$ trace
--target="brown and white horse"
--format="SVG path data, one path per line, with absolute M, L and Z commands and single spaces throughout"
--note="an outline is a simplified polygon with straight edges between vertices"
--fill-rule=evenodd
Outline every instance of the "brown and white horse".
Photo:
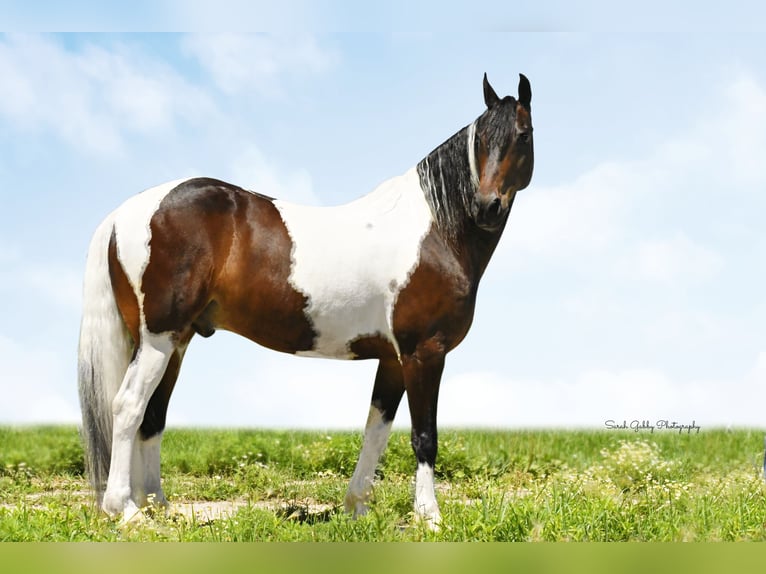
M 160 485 L 160 444 L 169 402 L 187 346 L 195 333 L 209 338 L 218 328 L 235 332 L 269 348 L 297 355 L 379 360 L 362 448 L 345 500 L 346 509 L 356 515 L 365 513 L 377 462 L 385 447 L 397 408 L 406 390 L 412 425 L 411 442 L 417 461 L 414 514 L 435 527 L 441 519 L 434 491 L 434 465 L 437 453 L 437 397 L 446 354 L 463 340 L 471 325 L 479 281 L 504 229 L 516 192 L 529 184 L 534 166 L 529 81 L 521 74 L 517 98 L 499 98 L 484 76 L 485 112 L 404 174 L 384 182 L 368 195 L 339 207 L 309 207 L 276 200 L 212 178 L 191 178 L 154 187 L 126 201 L 100 224 L 89 247 L 84 284 L 84 301 L 79 347 L 79 390 L 89 473 L 103 510 L 126 521 L 148 503 L 167 504 Z

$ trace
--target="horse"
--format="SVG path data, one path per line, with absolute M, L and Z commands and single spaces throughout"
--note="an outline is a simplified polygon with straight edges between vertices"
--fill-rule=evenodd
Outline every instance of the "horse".
M 160 448 L 169 403 L 189 341 L 197 334 L 209 338 L 218 329 L 232 331 L 270 349 L 301 356 L 379 360 L 360 454 L 344 500 L 345 510 L 356 517 L 366 512 L 378 460 L 387 446 L 391 426 L 405 390 L 411 419 L 411 445 L 416 459 L 414 517 L 437 529 L 441 519 L 434 488 L 434 467 L 437 455 L 437 398 L 446 355 L 464 339 L 472 322 L 479 282 L 504 230 L 516 193 L 529 185 L 534 167 L 529 80 L 520 73 L 517 97 L 500 98 L 483 75 L 484 112 L 450 138 L 404 174 L 385 181 L 367 195 L 338 207 L 305 206 L 278 200 L 213 178 L 195 177 L 155 186 L 126 200 L 98 226 L 89 245 L 84 276 L 83 309 L 78 350 L 78 383 L 86 464 L 99 507 L 111 517 L 127 521 L 151 504 L 168 507 L 160 479 Z

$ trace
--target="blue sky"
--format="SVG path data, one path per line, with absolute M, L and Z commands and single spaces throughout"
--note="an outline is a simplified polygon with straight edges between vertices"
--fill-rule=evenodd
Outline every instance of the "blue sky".
M 533 25 L 469 31 L 344 31 L 344 18 L 323 13 L 318 30 L 273 34 L 0 34 L 0 296 L 3 319 L 0 323 L 0 423 L 75 422 L 78 418 L 75 370 L 82 271 L 89 237 L 102 218 L 126 198 L 154 184 L 190 175 L 209 175 L 290 200 L 327 205 L 350 201 L 411 166 L 483 111 L 481 79 L 485 70 L 499 94 L 515 93 L 519 71 L 530 77 L 537 163 L 532 184 L 516 198 L 509 225 L 481 285 L 474 326 L 463 344 L 447 358 L 439 413 L 442 426 L 602 426 L 605 420 L 665 418 L 702 425 L 763 425 L 762 407 L 766 394 L 766 234 L 762 223 L 766 205 L 766 55 L 761 34 L 719 24 L 711 10 L 691 32 L 671 31 L 663 20 L 652 29 L 626 32 L 583 21 L 568 29 L 561 16 L 529 15 Z M 233 335 L 218 333 L 213 339 L 192 341 L 169 412 L 170 425 L 362 428 L 376 365 L 290 357 L 267 351 Z M 747 21 L 763 21 L 763 9 L 754 4 Z M 395 422 L 406 427 L 409 418 L 404 407 Z M 25 29 L 22 13 L 13 26 Z

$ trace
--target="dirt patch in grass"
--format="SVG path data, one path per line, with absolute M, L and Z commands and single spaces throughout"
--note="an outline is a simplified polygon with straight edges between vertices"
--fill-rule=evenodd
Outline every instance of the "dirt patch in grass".
M 264 501 L 249 502 L 241 499 L 230 501 L 180 501 L 172 502 L 169 511 L 170 515 L 179 515 L 190 521 L 198 523 L 207 523 L 217 520 L 226 519 L 236 514 L 241 508 L 254 508 L 273 512 L 286 519 L 310 523 L 328 520 L 330 516 L 337 509 L 332 505 L 311 500 L 289 501 L 275 499 Z
M 170 515 L 180 516 L 191 522 L 206 523 L 231 517 L 240 509 L 248 506 L 249 502 L 242 500 L 235 500 L 233 501 L 198 501 L 172 502 L 169 511 Z
M 181 518 L 199 524 L 205 524 L 230 518 L 243 508 L 253 508 L 273 512 L 279 516 L 291 520 L 310 523 L 327 520 L 338 507 L 310 499 L 298 500 L 288 500 L 275 498 L 261 501 L 248 501 L 244 499 L 209 501 L 211 500 L 172 500 L 167 511 L 168 516 Z M 44 511 L 48 509 L 46 501 L 53 499 L 66 500 L 75 504 L 89 504 L 92 500 L 90 490 L 49 490 L 45 492 L 29 494 L 14 503 L 5 502 L 0 504 L 0 510 L 16 510 L 23 508 Z

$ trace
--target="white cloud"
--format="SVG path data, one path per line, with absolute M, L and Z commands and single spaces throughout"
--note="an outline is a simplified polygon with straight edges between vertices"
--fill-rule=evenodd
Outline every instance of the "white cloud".
M 3 398 L 0 402 L 0 422 L 15 424 L 42 423 L 56 422 L 77 423 L 80 417 L 77 405 L 77 394 L 74 367 L 67 369 L 59 356 L 45 349 L 29 349 L 0 334 L 0 365 L 2 365 L 2 388 Z M 71 371 L 71 386 L 64 390 L 54 383 L 62 379 L 61 373 Z
M 152 133 L 168 131 L 180 117 L 189 120 L 216 114 L 215 107 L 207 96 L 168 67 L 124 46 L 120 46 L 110 51 L 94 45 L 86 45 L 79 49 L 67 49 L 52 36 L 7 35 L 0 42 L 0 74 L 4 79 L 0 86 L 0 118 L 21 131 L 51 131 L 67 143 L 92 153 L 112 155 L 121 151 L 125 135 L 131 133 Z
M 729 318 L 718 316 L 711 312 L 697 309 L 683 310 L 673 308 L 664 312 L 647 317 L 643 323 L 642 331 L 647 340 L 679 350 L 698 349 L 708 345 L 723 342 L 733 332 L 738 332 L 736 322 Z
M 82 279 L 82 270 L 76 269 L 57 261 L 43 262 L 31 260 L 23 256 L 23 252 L 14 245 L 0 243 L 0 293 L 22 292 L 31 297 L 38 298 L 60 307 L 79 310 L 81 301 Z
M 457 427 L 535 428 L 576 427 L 604 428 L 605 420 L 675 420 L 686 424 L 694 421 L 704 428 L 727 426 L 763 426 L 762 404 L 766 401 L 766 352 L 760 352 L 753 363 L 731 379 L 689 380 L 674 378 L 657 369 L 590 369 L 568 377 L 545 380 L 520 379 L 491 372 L 446 373 L 441 386 L 438 421 L 440 428 Z M 238 347 L 249 350 L 254 374 L 245 375 L 241 364 L 233 368 L 227 362 L 227 354 L 211 349 L 217 360 L 187 361 L 170 407 L 168 421 L 171 426 L 221 426 L 363 430 L 376 366 L 374 362 L 344 362 L 289 357 L 259 348 L 246 341 L 231 345 L 232 335 L 223 342 L 236 356 Z M 5 399 L 0 402 L 0 420 L 8 424 L 47 422 L 79 422 L 74 369 L 48 350 L 27 348 L 0 334 L 0 362 L 3 366 L 2 386 Z M 409 414 L 405 397 L 394 424 L 398 428 L 409 428 Z M 54 384 L 66 370 L 71 370 L 71 385 L 60 387 Z M 196 364 L 206 364 L 210 372 L 196 373 Z
M 766 399 L 766 353 L 760 353 L 754 367 L 730 380 L 677 380 L 656 369 L 590 370 L 563 379 L 549 380 L 520 380 L 488 372 L 469 372 L 445 377 L 440 397 L 439 418 L 441 426 L 476 426 L 479 420 L 481 426 L 506 428 L 523 427 L 580 427 L 603 428 L 606 420 L 655 420 L 666 419 L 708 427 L 723 426 L 764 426 L 762 405 Z
M 698 201 L 703 194 L 707 199 L 749 190 L 761 191 L 766 178 L 763 159 L 766 155 L 766 91 L 751 74 L 741 73 L 721 90 L 708 115 L 683 132 L 669 134 L 642 158 L 602 163 L 587 170 L 573 180 L 552 186 L 536 187 L 522 191 L 517 199 L 501 250 L 505 250 L 503 257 L 515 261 L 538 259 L 542 256 L 557 259 L 597 255 L 614 257 L 619 252 L 632 249 L 640 273 L 646 278 L 665 280 L 686 277 L 709 277 L 721 269 L 722 261 L 716 250 L 693 241 L 676 225 L 688 223 L 688 201 Z M 646 228 L 661 223 L 666 239 L 645 240 Z
M 446 378 L 440 400 L 440 420 L 449 425 L 475 425 L 477 420 L 483 421 L 481 426 L 500 427 L 569 427 L 573 426 L 600 427 L 605 420 L 623 416 L 657 417 L 662 411 L 657 408 L 658 396 L 675 407 L 675 400 L 668 400 L 676 391 L 664 374 L 649 369 L 612 372 L 607 370 L 591 370 L 568 379 L 548 380 L 517 380 L 489 373 L 464 373 Z
M 720 272 L 724 265 L 723 258 L 716 251 L 702 246 L 694 242 L 681 232 L 677 232 L 673 237 L 667 239 L 642 241 L 638 245 L 631 269 L 625 270 L 631 275 L 637 278 L 671 284 L 683 280 L 701 280 L 708 279 Z
M 259 94 L 273 96 L 283 94 L 285 78 L 298 75 L 314 75 L 324 72 L 333 66 L 337 60 L 336 54 L 319 46 L 315 38 L 305 35 L 294 37 L 259 34 L 201 34 L 186 36 L 183 45 L 187 53 L 196 58 L 220 89 L 231 94 L 239 93 L 253 90 Z
M 766 183 L 766 170 L 763 165 L 766 155 L 766 90 L 751 76 L 742 74 L 727 89 L 725 106 L 721 111 L 720 123 L 708 126 L 711 144 L 718 153 L 714 159 L 720 162 L 727 162 L 719 167 L 734 180 L 747 184 L 757 191 L 763 191 L 757 186 Z
M 605 420 L 668 419 L 698 423 L 707 427 L 733 425 L 763 426 L 762 404 L 766 399 L 766 352 L 761 352 L 754 361 L 725 379 L 703 379 L 673 375 L 652 366 L 637 368 L 590 368 L 548 378 L 521 378 L 496 371 L 446 371 L 440 389 L 438 420 L 439 427 L 485 427 L 508 428 L 541 427 L 580 427 L 603 428 Z M 209 340 L 195 342 L 187 355 L 169 412 L 169 425 L 214 425 L 295 428 L 338 428 L 363 430 L 377 365 L 374 361 L 347 362 L 293 357 L 267 350 L 234 335 L 222 333 Z M 394 421 L 397 428 L 409 428 L 410 420 L 405 396 Z
M 361 365 L 350 363 L 330 364 L 320 359 L 292 358 L 288 362 L 276 361 L 259 370 L 258 381 L 240 379 L 233 384 L 231 395 L 243 416 L 243 425 L 290 428 L 328 428 L 363 429 L 367 417 L 374 376 L 374 369 L 370 370 L 371 365 Z M 270 396 L 269 385 L 279 384 L 278 396 Z
M 621 226 L 630 196 L 640 184 L 640 179 L 635 177 L 636 168 L 631 162 L 602 164 L 585 173 L 573 182 L 550 187 L 534 188 L 521 192 L 514 206 L 507 232 L 509 240 L 504 242 L 507 248 L 535 256 L 567 257 L 601 251 L 621 236 Z
M 308 172 L 302 169 L 288 170 L 268 160 L 256 146 L 248 145 L 233 159 L 230 169 L 232 180 L 243 187 L 259 193 L 297 203 L 313 205 L 319 205 L 320 201 L 313 190 L 312 181 Z
M 66 266 L 56 263 L 45 265 L 30 265 L 17 270 L 15 277 L 18 287 L 27 288 L 57 305 L 79 310 L 81 301 L 82 281 L 82 271 L 76 271 Z
M 266 349 L 232 333 L 221 332 L 207 340 L 195 340 L 187 353 L 168 413 L 168 423 L 175 426 L 213 425 L 294 428 L 337 428 L 362 429 L 366 420 L 376 367 L 373 361 L 337 361 L 291 356 Z

